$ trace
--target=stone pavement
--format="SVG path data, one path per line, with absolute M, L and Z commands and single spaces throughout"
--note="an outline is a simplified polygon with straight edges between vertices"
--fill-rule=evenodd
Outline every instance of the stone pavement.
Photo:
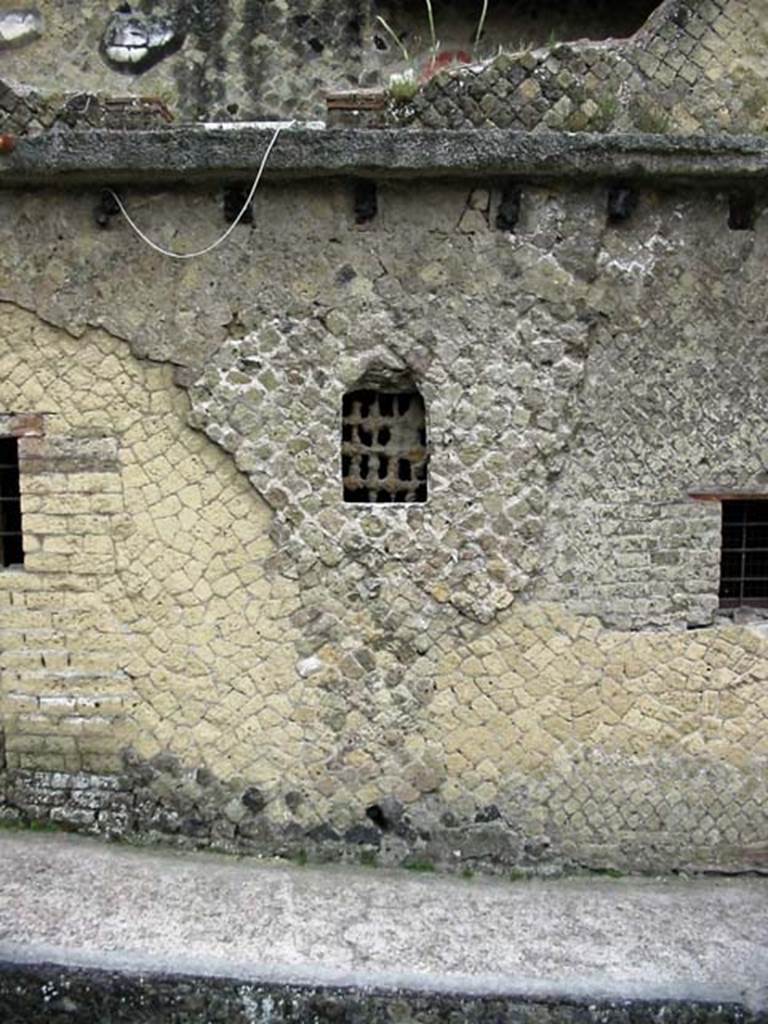
M 515 992 L 529 998 L 673 1000 L 737 1003 L 762 1019 L 768 1000 L 768 878 L 663 879 L 586 877 L 546 880 L 469 879 L 367 868 L 316 867 L 113 845 L 66 834 L 0 833 L 0 960 L 4 966 L 47 963 L 109 970 L 233 978 L 270 983 L 502 995 Z

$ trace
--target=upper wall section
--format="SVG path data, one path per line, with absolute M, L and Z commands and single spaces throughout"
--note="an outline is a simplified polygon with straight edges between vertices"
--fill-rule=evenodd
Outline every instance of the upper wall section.
M 395 112 L 397 122 L 431 127 L 497 127 L 527 130 L 683 132 L 762 132 L 768 118 L 761 69 L 768 47 L 768 0 L 631 0 L 618 6 L 605 0 L 587 4 L 566 0 L 493 0 L 480 26 L 481 4 L 464 0 L 433 0 L 436 48 L 432 46 L 426 4 L 391 0 L 197 0 L 144 0 L 132 3 L 50 0 L 22 5 L 16 0 L 0 0 L 0 49 L 4 79 L 14 88 L 0 86 L 0 130 L 32 132 L 83 121 L 95 126 L 137 127 L 163 119 L 165 108 L 181 122 L 323 117 L 327 92 L 388 85 L 393 71 L 425 85 Z M 113 104 L 104 116 L 95 97 L 151 98 L 151 105 Z
M 331 88 L 361 85 L 367 29 L 370 23 L 369 0 L 285 0 L 270 2 L 266 0 L 143 0 L 133 3 L 87 0 L 43 0 L 25 5 L 19 0 L 0 0 L 0 64 L 3 76 L 43 95 L 88 94 L 160 98 L 180 121 L 265 119 L 290 116 L 315 118 L 323 111 L 325 91 Z M 4 25 L 13 27 L 14 45 L 4 41 Z M 39 127 L 48 127 L 44 110 Z M 0 127 L 5 106 L 0 98 Z
M 410 103 L 406 119 L 430 128 L 492 127 L 534 131 L 632 131 L 685 134 L 764 131 L 768 125 L 768 97 L 763 70 L 768 50 L 768 4 L 763 0 L 703 0 L 687 2 L 668 0 L 651 15 L 644 27 L 629 40 L 581 41 L 500 54 L 489 62 L 447 68 L 431 78 Z
M 325 93 L 330 89 L 382 85 L 392 71 L 403 69 L 403 47 L 416 60 L 427 61 L 430 44 L 427 9 L 423 0 L 219 0 L 136 0 L 132 3 L 61 0 L 40 0 L 26 4 L 17 0 L 0 0 L 0 45 L 4 75 L 43 93 L 99 93 L 160 97 L 184 120 L 217 120 L 322 116 Z M 473 0 L 434 0 L 435 19 L 443 52 L 455 51 L 477 58 L 489 58 L 501 47 L 510 52 L 527 42 L 541 44 L 553 39 L 624 37 L 637 29 L 656 5 L 652 0 L 625 0 L 619 12 L 610 0 L 599 0 L 588 5 L 570 0 L 490 2 L 481 39 L 474 45 L 481 7 Z M 397 46 L 379 19 L 391 26 L 403 44 Z

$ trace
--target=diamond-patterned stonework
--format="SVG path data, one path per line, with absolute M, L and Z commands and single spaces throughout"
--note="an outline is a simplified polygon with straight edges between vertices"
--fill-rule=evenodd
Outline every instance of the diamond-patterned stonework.
M 503 128 L 532 131 L 677 133 L 681 134 L 762 132 L 768 127 L 768 91 L 763 70 L 768 52 L 765 27 L 768 22 L 768 2 L 735 0 L 707 0 L 697 4 L 667 0 L 631 40 L 600 43 L 564 43 L 527 52 L 503 53 L 489 63 L 447 68 L 430 80 L 409 105 L 405 120 L 414 125 L 436 128 Z

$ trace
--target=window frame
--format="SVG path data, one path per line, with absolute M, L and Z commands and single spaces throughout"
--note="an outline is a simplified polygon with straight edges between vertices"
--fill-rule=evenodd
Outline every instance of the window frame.
M 21 503 L 21 481 L 19 439 L 13 435 L 0 434 L 0 570 L 23 568 L 25 555 L 24 544 L 23 518 Z
M 22 560 L 6 563 L 4 551 L 5 546 L 0 537 L 0 573 L 8 571 L 19 571 L 25 569 L 27 552 L 25 545 L 23 483 L 25 472 L 25 462 L 34 452 L 34 447 L 39 443 L 35 440 L 45 436 L 45 414 L 34 412 L 0 412 L 0 440 L 15 440 L 15 457 L 10 467 L 16 475 L 16 495 L 9 495 L 12 504 L 16 505 L 18 513 L 18 529 L 11 531 L 14 536 L 18 536 Z M 5 517 L 0 513 L 0 531 Z
M 347 390 L 342 397 L 340 461 L 342 490 L 342 499 L 345 505 L 423 506 L 427 502 L 429 489 L 428 468 L 430 458 L 426 404 L 420 391 L 414 386 L 362 385 Z
M 768 499 L 755 495 L 721 498 L 721 533 L 719 595 L 719 605 L 721 609 L 728 610 L 739 608 L 768 608 Z M 764 575 L 754 575 L 755 559 L 749 556 L 761 556 L 765 564 Z M 727 566 L 734 556 L 738 556 L 739 570 L 734 574 Z M 763 593 L 744 593 L 750 587 Z M 764 541 L 755 540 L 762 532 L 766 536 Z M 738 540 L 738 544 L 731 543 L 735 536 Z M 738 595 L 732 592 L 738 588 Z

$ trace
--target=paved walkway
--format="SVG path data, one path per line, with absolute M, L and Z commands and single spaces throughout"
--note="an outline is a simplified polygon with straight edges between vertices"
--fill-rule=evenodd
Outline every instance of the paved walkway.
M 768 879 L 665 880 L 584 878 L 550 881 L 470 880 L 376 869 L 314 868 L 211 855 L 135 849 L 68 835 L 0 832 L 0 960 L 23 962 L 49 960 L 62 964 L 192 973 L 265 981 L 401 986 L 430 990 L 589 997 L 742 1001 L 755 1010 L 768 1004 Z

